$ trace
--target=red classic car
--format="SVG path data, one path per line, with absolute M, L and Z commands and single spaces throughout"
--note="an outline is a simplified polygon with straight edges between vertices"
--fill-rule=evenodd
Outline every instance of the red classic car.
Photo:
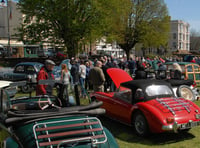
M 106 115 L 111 118 L 115 119 L 123 123 L 133 126 L 137 135 L 141 136 L 145 136 L 152 132 L 153 133 L 172 132 L 187 131 L 193 127 L 200 125 L 200 108 L 193 102 L 180 97 L 175 97 L 174 93 L 170 84 L 163 80 L 152 80 L 148 79 L 138 80 L 134 80 L 124 71 L 120 69 L 115 68 L 111 68 L 107 70 L 107 72 L 113 81 L 117 89 L 113 92 L 95 92 L 90 94 L 92 100 L 101 101 L 103 102 L 102 108 L 106 109 Z

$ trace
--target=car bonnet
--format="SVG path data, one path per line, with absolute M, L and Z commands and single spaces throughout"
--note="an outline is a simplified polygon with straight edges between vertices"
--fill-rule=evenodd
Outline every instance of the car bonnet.
M 10 85 L 10 83 L 13 83 L 11 81 L 7 81 L 1 80 L 0 83 L 0 88 L 6 87 Z
M 114 83 L 117 89 L 118 87 L 119 89 L 119 87 L 121 83 L 133 80 L 132 78 L 128 73 L 121 69 L 117 68 L 110 68 L 106 70 L 108 71 L 107 72 L 110 77 Z

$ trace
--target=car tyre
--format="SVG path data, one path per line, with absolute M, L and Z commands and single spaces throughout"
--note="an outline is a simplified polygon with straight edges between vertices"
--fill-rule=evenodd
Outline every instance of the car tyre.
M 98 99 L 97 101 L 96 97 L 91 97 L 91 102 L 98 102 Z
M 27 93 L 31 92 L 32 89 L 30 85 L 25 85 L 21 87 L 21 89 L 23 93 Z
M 135 131 L 138 136 L 144 137 L 148 136 L 149 132 L 149 129 L 147 121 L 145 117 L 141 111 L 139 111 L 135 113 L 133 117 L 133 126 Z
M 178 97 L 182 97 L 186 99 L 186 100 L 195 101 L 195 95 L 191 88 L 189 86 L 185 85 L 182 85 L 178 87 L 177 91 L 177 95 Z

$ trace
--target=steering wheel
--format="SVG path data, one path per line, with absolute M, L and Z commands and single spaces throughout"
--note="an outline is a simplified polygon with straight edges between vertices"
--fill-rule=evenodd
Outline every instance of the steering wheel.
M 39 98 L 38 102 L 39 108 L 42 110 L 44 110 L 50 107 L 59 108 L 61 108 L 53 103 L 48 95 L 43 95 Z

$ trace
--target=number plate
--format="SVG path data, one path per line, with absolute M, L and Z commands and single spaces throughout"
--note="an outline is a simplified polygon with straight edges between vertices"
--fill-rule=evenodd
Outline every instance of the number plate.
M 200 119 L 200 114 L 196 114 L 195 117 L 196 115 L 196 119 Z
M 200 125 L 200 121 L 195 121 L 197 122 L 190 122 L 183 124 L 180 125 L 180 129 L 186 129 L 194 127 Z

